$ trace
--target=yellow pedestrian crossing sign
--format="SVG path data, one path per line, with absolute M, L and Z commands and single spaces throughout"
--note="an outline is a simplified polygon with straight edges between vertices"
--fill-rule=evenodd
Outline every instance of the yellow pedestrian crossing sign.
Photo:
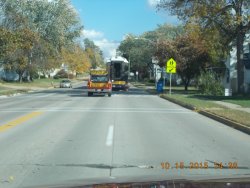
M 176 67 L 167 67 L 167 73 L 176 73 Z
M 169 73 L 176 73 L 176 61 L 172 58 L 170 58 L 166 63 L 166 72 Z

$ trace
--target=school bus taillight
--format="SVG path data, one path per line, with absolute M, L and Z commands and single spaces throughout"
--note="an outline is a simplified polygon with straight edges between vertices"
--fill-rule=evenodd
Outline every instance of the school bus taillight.
M 91 87 L 91 81 L 89 79 L 87 85 L 89 87 Z

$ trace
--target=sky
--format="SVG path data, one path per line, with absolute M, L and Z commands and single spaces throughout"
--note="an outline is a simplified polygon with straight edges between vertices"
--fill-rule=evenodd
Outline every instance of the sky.
M 156 29 L 158 25 L 166 23 L 175 25 L 178 24 L 178 19 L 174 16 L 170 15 L 165 11 L 157 11 L 155 5 L 161 0 L 71 0 L 73 5 L 76 9 L 79 14 L 82 23 L 84 27 L 82 34 L 83 38 L 88 38 L 94 41 L 95 44 L 100 47 L 104 54 L 104 57 L 107 58 L 115 55 L 116 49 L 127 34 L 139 35 L 145 32 L 150 31 Z

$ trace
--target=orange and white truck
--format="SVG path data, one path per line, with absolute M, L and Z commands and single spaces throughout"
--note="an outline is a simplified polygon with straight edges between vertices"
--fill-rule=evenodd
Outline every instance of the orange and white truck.
M 110 80 L 109 74 L 107 70 L 105 69 L 91 69 L 90 71 L 90 75 L 87 86 L 88 94 L 88 96 L 92 96 L 95 93 L 104 94 L 108 94 L 109 97 L 111 97 L 112 91 L 112 83 Z

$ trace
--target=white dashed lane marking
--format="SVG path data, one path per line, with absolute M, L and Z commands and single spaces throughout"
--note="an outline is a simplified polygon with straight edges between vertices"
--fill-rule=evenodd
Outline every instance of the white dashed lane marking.
M 114 128 L 114 126 L 112 125 L 110 125 L 108 131 L 108 133 L 106 139 L 106 145 L 108 146 L 112 146 L 113 142 Z

